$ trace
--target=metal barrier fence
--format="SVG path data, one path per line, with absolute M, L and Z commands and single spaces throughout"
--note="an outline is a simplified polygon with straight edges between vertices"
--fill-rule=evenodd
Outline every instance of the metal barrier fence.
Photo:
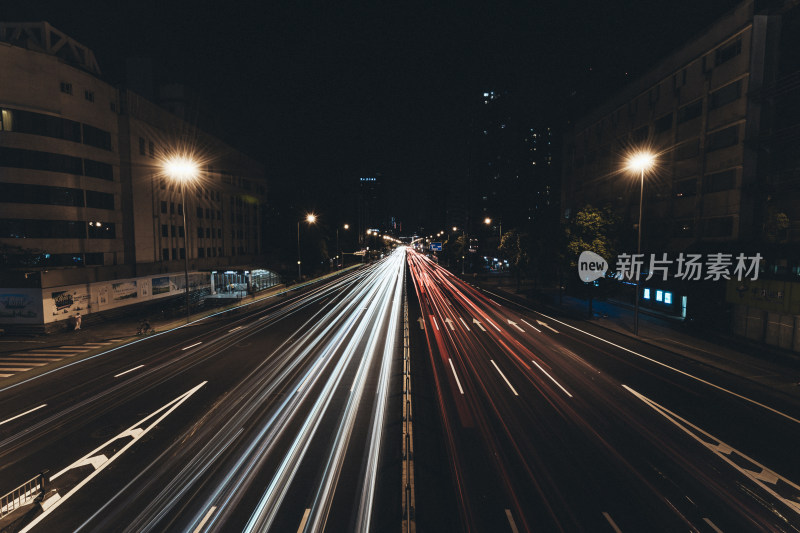
M 27 505 L 34 503 L 37 497 L 44 494 L 47 480 L 46 472 L 42 472 L 36 476 L 0 498 L 0 519 L 10 514 L 14 511 Z

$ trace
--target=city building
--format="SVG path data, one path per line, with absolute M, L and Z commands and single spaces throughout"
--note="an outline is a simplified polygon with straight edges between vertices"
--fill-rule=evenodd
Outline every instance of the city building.
M 197 293 L 246 288 L 252 291 L 278 281 L 260 261 L 265 250 L 262 219 L 267 193 L 263 166 L 208 133 L 128 89 L 106 83 L 92 51 L 45 22 L 0 24 L 0 68 L 5 72 L 0 97 L 0 327 L 19 325 L 47 328 L 79 312 L 84 315 L 183 293 L 185 258 L 189 259 L 190 285 Z M 198 162 L 197 178 L 183 190 L 164 170 L 164 160 L 172 155 L 190 153 Z
M 639 176 L 624 170 L 626 156 L 633 150 L 648 149 L 657 154 L 657 167 L 645 176 L 641 247 L 645 253 L 759 253 L 766 258 L 761 267 L 761 277 L 772 277 L 789 284 L 800 280 L 800 157 L 796 148 L 800 135 L 800 59 L 796 38 L 800 22 L 800 10 L 796 2 L 748 0 L 739 4 L 702 33 L 667 57 L 655 62 L 651 70 L 597 107 L 594 111 L 577 121 L 565 138 L 562 191 L 562 222 L 566 222 L 585 205 L 610 206 L 621 218 L 626 229 L 621 241 L 626 252 L 636 251 L 639 205 Z M 709 307 L 712 302 L 725 302 L 725 283 L 691 283 L 647 288 L 673 291 L 682 297 L 670 298 L 670 303 L 652 302 L 654 308 L 685 317 L 688 296 L 690 317 L 694 299 L 695 317 L 714 315 L 733 323 L 737 333 L 749 329 L 742 325 L 751 311 L 762 321 L 748 336 L 774 343 L 767 322 L 792 322 L 791 332 L 800 338 L 794 319 L 768 318 L 766 308 L 742 304 L 728 297 L 729 306 Z M 749 288 L 761 290 L 758 280 Z M 790 289 L 774 292 L 789 295 Z

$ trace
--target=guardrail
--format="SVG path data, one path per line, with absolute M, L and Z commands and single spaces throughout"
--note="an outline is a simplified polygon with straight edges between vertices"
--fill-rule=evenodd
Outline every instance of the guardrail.
M 404 364 L 403 379 L 403 408 L 402 479 L 403 488 L 402 501 L 402 520 L 401 529 L 403 533 L 412 533 L 416 532 L 415 517 L 415 510 L 416 506 L 415 497 L 414 468 L 413 435 L 411 393 L 411 377 L 410 356 L 407 290 L 404 272 L 404 295 L 403 312 L 404 316 L 403 327 L 403 360 Z
M 0 497 L 0 520 L 20 508 L 35 502 L 37 497 L 44 494 L 46 485 L 48 481 L 47 471 L 44 471 L 21 485 L 4 496 Z

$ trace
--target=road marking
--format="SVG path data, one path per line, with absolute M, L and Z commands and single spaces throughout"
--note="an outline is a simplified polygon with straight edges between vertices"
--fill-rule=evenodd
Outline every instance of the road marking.
M 198 342 L 196 343 L 186 347 L 182 348 L 182 351 L 184 351 L 199 345 L 203 343 L 202 342 Z
M 521 319 L 521 321 L 536 331 L 540 333 L 541 333 L 541 330 L 529 323 L 523 319 Z
M 450 327 L 451 331 L 454 331 L 455 329 L 453 323 L 453 321 L 448 317 L 445 318 L 445 323 Z
M 509 523 L 512 533 L 519 533 L 510 509 L 505 509 L 505 513 Z
M 482 325 L 477 319 L 473 317 L 473 323 L 477 325 L 481 330 L 481 331 L 485 332 L 486 330 Z
M 463 396 L 464 392 L 463 389 L 460 383 L 460 381 L 456 373 L 456 371 L 452 362 L 452 359 L 448 359 L 449 362 L 454 376 L 458 386 L 460 392 Z
M 492 321 L 493 320 L 487 318 L 487 322 L 499 332 L 503 331 Z
M 606 519 L 616 533 L 621 533 L 621 531 L 614 521 L 607 512 L 603 512 L 602 514 Z
M 668 369 L 721 391 L 758 406 L 787 419 L 795 423 L 800 424 L 800 420 L 795 418 L 776 409 L 720 386 L 666 364 L 655 359 L 651 358 L 625 347 L 566 323 L 553 318 L 538 311 L 516 303 L 495 293 L 490 293 L 500 298 L 552 320 L 555 322 L 620 349 L 660 366 Z
M 205 524 L 216 509 L 217 508 L 216 506 L 212 506 L 208 511 L 202 520 L 198 525 L 193 531 L 193 533 L 199 533 L 202 529 Z
M 459 317 L 459 319 L 462 323 L 466 329 L 467 331 L 471 331 L 467 324 L 466 323 L 463 319 L 464 318 Z
M 68 353 L 72 354 L 77 353 L 82 353 L 90 351 L 89 349 L 84 349 L 84 347 L 74 349 L 54 348 L 42 348 L 37 351 L 50 354 L 55 354 Z
M 723 533 L 721 529 L 720 529 L 708 518 L 703 518 L 704 521 L 717 533 Z
M 243 328 L 243 326 L 238 326 L 232 329 L 228 330 L 228 332 L 233 332 L 239 330 Z
M 0 373 L 0 378 L 10 377 L 14 375 L 12 374 L 6 374 Z
M 510 319 L 508 319 L 508 324 L 512 325 L 518 329 L 520 331 L 524 333 L 525 331 L 514 322 Z
M 48 404 L 43 404 L 39 406 L 22 413 L 10 418 L 0 422 L 0 426 L 6 423 L 14 420 L 32 412 L 33 412 L 46 406 Z
M 438 332 L 439 329 L 438 324 L 434 316 L 432 315 L 430 315 L 430 317 L 433 323 L 436 328 Z
M 19 372 L 31 370 L 33 368 L 29 366 L 27 367 L 20 367 L 10 368 L 0 367 L 0 371 L 8 372 L 11 371 Z
M 120 456 L 151 430 L 159 424 L 203 386 L 208 382 L 204 381 L 198 385 L 177 397 L 130 427 L 126 430 L 102 444 L 71 465 L 50 477 L 52 482 L 66 472 L 83 464 L 90 464 L 85 462 L 94 457 L 97 452 L 106 448 L 113 442 L 122 438 L 132 438 L 129 442 L 122 447 L 103 463 L 98 465 L 95 470 L 75 486 L 50 507 L 19 532 L 26 533 L 32 529 L 41 521 L 111 464 Z M 141 428 L 147 421 L 161 414 L 145 428 Z
M 621 386 L 631 393 L 663 417 L 732 467 L 744 475 L 771 495 L 800 515 L 800 503 L 793 500 L 800 491 L 800 486 L 762 465 L 742 452 L 727 444 L 671 411 L 625 385 Z M 751 467 L 743 466 L 743 459 L 749 463 Z M 784 495 L 778 494 L 779 489 Z
M 121 373 L 114 376 L 114 378 L 118 377 L 133 371 L 138 369 L 144 367 L 143 363 L 142 365 L 137 366 Z
M 421 317 L 420 316 L 417 320 L 419 324 L 421 330 L 424 330 L 424 319 Z
M 559 383 L 545 370 L 535 361 L 532 360 L 533 363 L 549 378 L 566 394 L 571 398 L 574 397 Z
M 536 320 L 537 323 L 541 326 L 545 327 L 549 329 L 555 333 L 559 333 L 558 331 L 546 323 L 539 320 Z
M 304 513 L 298 529 L 296 533 L 302 533 L 302 532 L 305 528 L 305 526 L 309 517 L 310 512 L 310 508 L 307 508 Z
M 496 364 L 494 360 L 491 360 L 491 362 L 503 378 L 510 388 L 515 396 L 519 396 L 517 392 L 510 383 L 506 377 Z

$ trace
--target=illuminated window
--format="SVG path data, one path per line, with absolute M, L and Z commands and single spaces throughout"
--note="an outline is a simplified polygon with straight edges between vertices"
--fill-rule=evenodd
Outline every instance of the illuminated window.
M 670 292 L 665 292 L 664 295 L 664 303 L 667 304 L 671 304 L 672 302 L 672 293 Z
M 648 300 L 651 298 L 650 294 L 650 290 L 649 288 L 645 288 L 643 294 L 643 298 Z
M 659 290 L 657 290 L 656 293 L 656 301 L 661 302 L 663 301 L 663 291 Z

